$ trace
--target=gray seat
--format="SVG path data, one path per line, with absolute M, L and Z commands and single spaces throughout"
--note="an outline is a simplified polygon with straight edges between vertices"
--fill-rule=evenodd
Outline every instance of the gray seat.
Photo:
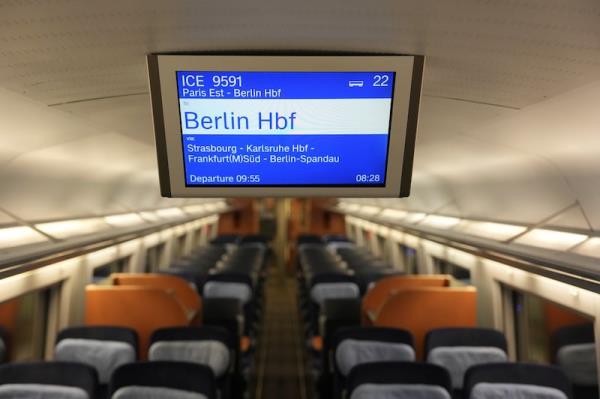
M 82 363 L 92 366 L 98 371 L 99 384 L 107 384 L 113 372 L 121 365 L 136 361 L 136 353 L 134 348 L 129 344 L 124 342 L 89 339 L 68 338 L 59 341 L 55 348 L 55 360 L 62 361 Z
M 451 397 L 445 389 L 439 386 L 418 384 L 362 384 L 355 389 L 351 394 L 350 399 L 451 399 Z
M 160 387 L 136 386 L 127 386 L 119 389 L 112 395 L 111 399 L 207 399 L 207 397 L 200 393 L 193 392 L 170 388 Z
M 234 282 L 210 281 L 204 285 L 203 292 L 203 298 L 234 298 L 239 300 L 244 305 L 250 301 L 252 297 L 252 291 L 251 287 L 244 283 Z
M 324 302 L 329 299 L 354 299 L 360 297 L 360 291 L 357 284 L 350 282 L 333 282 L 329 283 L 316 283 L 311 289 L 310 294 L 311 300 L 321 306 L 323 306 Z
M 462 388 L 465 371 L 471 367 L 479 364 L 504 362 L 508 361 L 507 354 L 501 349 L 493 347 L 458 346 L 452 347 L 438 347 L 433 349 L 427 356 L 427 362 L 439 365 L 445 368 L 449 371 L 452 381 L 453 388 L 458 389 Z
M 443 367 L 450 373 L 453 389 L 458 390 L 463 389 L 463 382 L 466 371 L 474 366 L 490 363 L 502 363 L 508 361 L 506 340 L 502 332 L 496 330 L 484 328 L 458 328 L 446 328 L 434 329 L 427 334 L 425 343 L 426 361 Z
M 567 395 L 560 390 L 552 387 L 524 384 L 502 383 L 477 383 L 472 390 L 469 399 L 568 399 Z
M 0 399 L 89 399 L 88 395 L 83 389 L 75 387 L 64 386 L 44 384 L 6 384 L 0 386 Z
M 415 361 L 415 352 L 411 345 L 403 343 L 385 342 L 351 339 L 344 339 L 337 347 L 335 353 L 336 364 L 342 376 L 346 377 L 354 367 L 361 364 L 368 363 L 388 361 Z
M 214 340 L 208 340 L 204 341 L 161 341 L 153 343 L 149 350 L 149 360 L 154 361 L 183 361 L 205 365 L 211 368 L 216 378 L 222 377 L 228 370 L 230 366 L 230 351 L 224 343 Z
M 573 384 L 584 386 L 594 386 L 598 384 L 596 356 L 596 343 L 589 343 L 573 344 L 564 346 L 559 349 L 556 356 L 557 363 L 565 372 Z

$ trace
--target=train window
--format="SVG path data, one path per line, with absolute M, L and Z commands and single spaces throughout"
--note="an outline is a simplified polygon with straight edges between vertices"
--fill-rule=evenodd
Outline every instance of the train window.
M 378 253 L 376 254 L 386 260 L 388 259 L 388 255 L 386 249 L 386 238 L 378 234 L 376 237 L 377 237 L 377 247 Z
M 181 257 L 185 255 L 186 245 L 186 240 L 187 236 L 188 235 L 185 234 L 178 236 L 175 241 L 175 249 L 173 253 L 177 259 L 178 258 Z
M 411 247 L 406 246 L 399 243 L 400 247 L 400 252 L 403 257 L 405 268 L 405 272 L 408 274 L 418 274 L 418 261 L 417 250 Z
M 469 269 L 460 266 L 442 259 L 437 258 L 433 257 L 435 273 L 442 274 L 447 274 L 453 276 L 456 281 L 461 285 L 471 285 L 471 274 Z
M 164 251 L 165 247 L 164 243 L 151 247 L 146 249 L 146 257 L 145 261 L 144 272 L 149 273 L 155 272 L 160 268 L 160 264 Z
M 93 284 L 97 284 L 101 283 L 107 279 L 112 273 L 121 273 L 127 271 L 127 266 L 130 258 L 123 258 L 105 265 L 97 267 L 93 270 L 92 281 Z
M 48 323 L 49 305 L 52 288 L 49 288 L 28 293 L 0 304 L 0 326 L 6 331 L 8 360 L 13 361 L 23 361 L 40 360 L 44 358 L 45 347 L 46 343 L 46 332 Z
M 553 364 L 557 365 L 563 369 L 572 381 L 575 395 L 575 399 L 598 396 L 587 396 L 591 393 L 598 394 L 598 387 L 593 320 L 579 313 L 532 294 L 513 290 L 512 295 L 514 322 L 517 357 L 519 361 Z

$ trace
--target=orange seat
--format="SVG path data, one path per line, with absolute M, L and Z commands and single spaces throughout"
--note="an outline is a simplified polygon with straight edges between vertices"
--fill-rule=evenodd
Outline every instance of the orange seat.
M 386 301 L 374 322 L 375 326 L 393 327 L 409 330 L 414 335 L 417 358 L 422 360 L 425 335 L 432 329 L 448 327 L 473 327 L 477 325 L 477 290 L 472 287 L 450 288 L 428 287 L 408 288 L 400 290 Z
M 155 330 L 165 327 L 184 326 L 189 325 L 188 317 L 184 308 L 173 296 L 163 289 L 151 287 L 133 286 L 104 286 L 88 285 L 86 289 L 85 318 L 85 325 L 101 325 L 120 326 L 132 328 L 138 333 L 139 339 L 140 358 L 145 359 L 147 354 L 150 336 Z
M 160 288 L 172 293 L 175 297 L 184 307 L 187 310 L 188 318 L 195 326 L 201 324 L 202 306 L 201 299 L 197 291 L 185 280 L 176 276 L 157 274 L 129 273 L 113 273 L 111 277 L 113 284 L 121 286 L 127 285 L 140 286 L 146 286 Z
M 450 276 L 446 275 L 408 275 L 404 276 L 393 276 L 381 279 L 364 295 L 361 308 L 362 320 L 363 325 L 372 325 L 373 320 L 375 320 L 381 308 L 388 298 L 401 289 L 415 287 L 447 287 L 450 282 Z

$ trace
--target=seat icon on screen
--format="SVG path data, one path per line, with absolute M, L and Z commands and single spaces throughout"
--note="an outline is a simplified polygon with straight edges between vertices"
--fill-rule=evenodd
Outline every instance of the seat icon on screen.
M 363 87 L 364 85 L 364 81 L 360 80 L 352 80 L 348 81 L 348 86 L 351 87 Z

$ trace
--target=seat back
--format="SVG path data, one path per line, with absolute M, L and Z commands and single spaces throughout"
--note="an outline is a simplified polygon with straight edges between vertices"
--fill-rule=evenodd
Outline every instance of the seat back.
M 236 355 L 236 341 L 225 328 L 213 326 L 205 326 L 201 327 L 186 327 L 164 328 L 152 333 L 148 359 L 152 361 L 183 361 L 205 365 L 211 368 L 216 378 L 222 378 L 228 371 L 232 371 Z
M 424 287 L 445 287 L 449 285 L 450 278 L 446 275 L 408 275 L 404 276 L 393 276 L 382 278 L 369 290 L 364 294 L 362 302 L 362 316 L 363 324 L 370 326 L 377 317 L 380 310 L 384 304 L 393 294 L 399 290 L 407 288 Z
M 333 299 L 355 299 L 360 297 L 360 290 L 357 284 L 353 282 L 324 282 L 322 283 L 318 283 L 313 285 L 310 291 L 310 296 L 312 301 L 319 306 L 323 306 L 326 300 Z
M 451 376 L 453 389 L 462 389 L 465 371 L 475 365 L 487 363 L 495 363 L 508 361 L 506 340 L 503 333 L 495 330 L 482 328 L 443 328 L 430 331 L 425 337 L 425 358 L 427 362 L 439 365 L 447 369 Z
M 347 327 L 339 330 L 334 336 L 332 340 L 332 348 L 334 363 L 334 370 L 342 376 L 347 377 L 352 369 L 360 364 L 366 363 L 390 361 L 415 361 L 415 352 L 413 346 L 413 336 L 407 331 L 393 328 L 371 327 Z
M 174 275 L 158 274 L 126 273 L 117 273 L 110 275 L 114 285 L 122 285 L 145 286 L 163 289 L 172 293 L 175 298 L 182 304 L 187 311 L 190 320 L 195 318 L 201 314 L 201 299 L 195 288 L 190 285 L 185 279 Z
M 54 354 L 54 359 L 58 361 L 85 363 L 97 371 L 100 384 L 108 384 L 111 376 L 115 369 L 124 364 L 136 361 L 138 341 L 136 332 L 130 328 L 102 326 L 93 327 L 89 326 L 67 328 L 59 332 L 56 343 Z
M 189 320 L 186 311 L 178 301 L 164 289 L 140 286 L 97 286 L 91 285 L 86 287 L 85 324 L 89 326 L 103 326 L 107 325 L 125 327 L 135 330 L 139 338 L 139 357 L 144 359 L 147 353 L 150 335 L 156 330 L 163 327 L 182 326 L 188 326 Z
M 203 290 L 203 297 L 208 299 L 223 298 L 231 298 L 239 300 L 242 305 L 247 304 L 252 298 L 252 289 L 248 284 L 241 282 L 211 281 L 205 283 Z
M 556 364 L 561 367 L 575 386 L 588 387 L 598 387 L 598 368 L 596 358 L 596 348 L 593 324 L 591 323 L 563 327 L 556 330 L 552 337 L 552 344 L 554 352 L 554 356 Z
M 541 398 L 554 399 L 567 399 L 572 397 L 570 384 L 567 377 L 559 367 L 536 364 L 516 363 L 495 363 L 474 366 L 466 371 L 464 383 L 464 398 L 489 399 L 500 397 L 508 399 L 516 398 L 523 399 L 537 399 Z
M 35 398 L 41 397 L 49 399 L 93 399 L 97 386 L 97 380 L 96 371 L 91 367 L 80 363 L 62 362 L 34 362 L 30 363 L 15 363 L 0 365 L 0 399 L 26 398 L 28 397 Z
M 451 399 L 450 391 L 451 387 L 450 377 L 445 369 L 435 365 L 410 362 L 379 362 L 362 364 L 353 368 L 348 377 L 347 388 L 347 397 L 354 399 L 389 398 L 398 399 Z
M 117 369 L 113 375 L 110 385 L 110 398 L 115 399 L 148 399 L 152 398 L 171 399 L 216 399 L 216 389 L 213 374 L 209 367 L 198 364 L 183 362 L 172 362 L 156 361 L 150 362 L 127 364 Z
M 420 287 L 422 288 L 409 288 L 400 290 L 386 301 L 374 322 L 375 326 L 400 328 L 411 332 L 415 340 L 415 347 L 418 360 L 423 359 L 423 346 L 426 333 L 436 328 L 451 327 L 475 327 L 477 322 L 477 311 L 476 307 L 477 297 L 477 291 L 474 287 L 452 288 Z

